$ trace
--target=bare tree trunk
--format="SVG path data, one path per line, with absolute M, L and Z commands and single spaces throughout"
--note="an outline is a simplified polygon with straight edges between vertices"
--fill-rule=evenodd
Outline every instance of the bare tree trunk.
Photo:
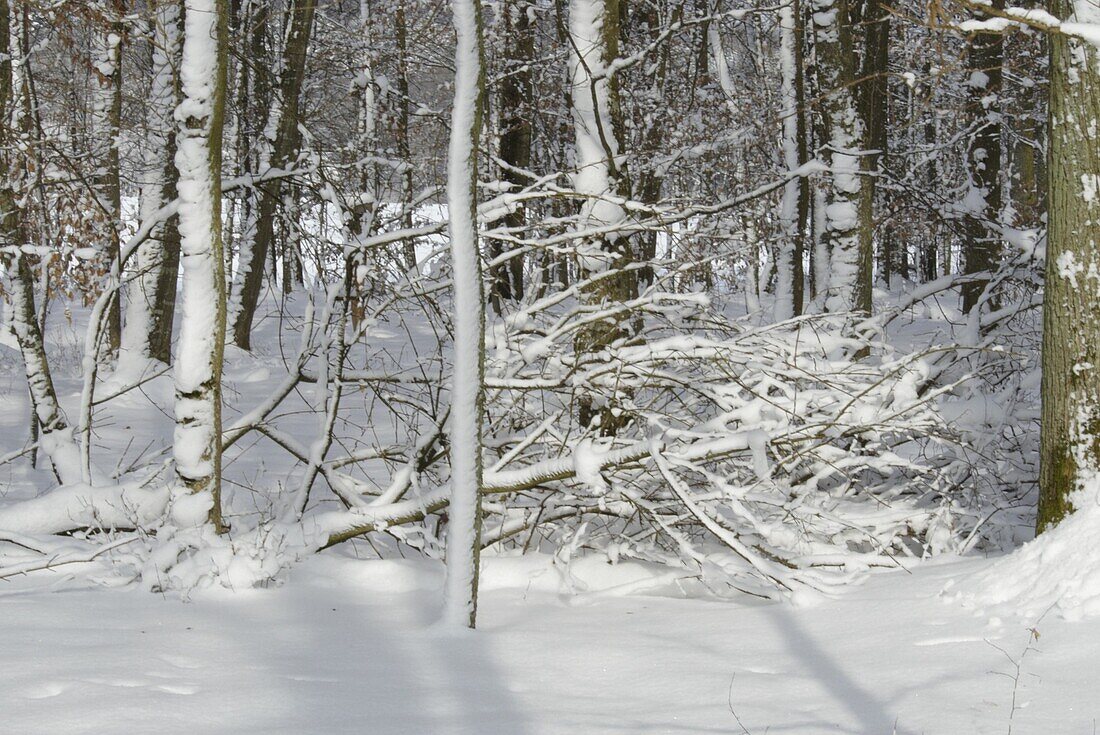
M 886 166 L 888 151 L 888 81 L 891 22 L 890 10 L 886 0 L 865 0 L 863 24 L 864 44 L 859 92 L 859 100 L 865 127 L 866 144 L 870 151 L 862 159 L 865 175 L 862 180 L 863 208 L 862 218 L 865 225 L 861 234 L 867 241 L 862 247 L 873 252 L 873 229 L 878 201 L 877 173 Z M 900 259 L 894 248 L 895 243 L 885 233 L 881 238 L 883 256 L 881 262 L 883 281 L 889 285 L 893 275 L 898 273 Z
M 414 221 L 412 207 L 414 194 L 413 167 L 411 159 L 410 132 L 410 97 L 407 38 L 408 32 L 405 0 L 398 0 L 394 18 L 397 52 L 397 89 L 395 130 L 398 156 L 404 167 L 401 173 L 402 197 L 402 204 L 405 208 L 402 226 L 410 230 Z M 405 268 L 410 271 L 416 270 L 417 264 L 416 247 L 414 239 L 404 239 L 402 243 L 402 256 Z
M 299 145 L 298 129 L 300 96 L 305 75 L 306 58 L 316 7 L 316 0 L 293 0 L 288 10 L 289 20 L 280 79 L 278 104 L 273 107 L 269 128 L 274 128 L 269 168 L 280 169 L 293 164 L 297 157 Z M 246 233 L 240 257 L 240 283 L 233 295 L 233 302 L 230 308 L 234 343 L 244 349 L 251 349 L 251 330 L 263 285 L 264 265 L 273 249 L 275 214 L 282 197 L 283 185 L 280 178 L 265 183 L 260 190 L 254 229 Z
M 226 322 L 226 300 L 221 213 L 221 169 L 227 57 L 227 0 L 187 0 L 185 7 L 183 54 L 181 74 L 183 100 L 177 113 L 178 122 L 176 163 L 179 175 L 182 275 L 180 348 L 175 370 L 175 408 L 176 424 L 174 450 L 177 477 L 183 490 L 194 498 L 181 505 L 184 514 L 177 521 L 198 525 L 209 521 L 220 533 L 224 528 L 221 512 L 221 378 Z
M 56 478 L 63 484 L 79 482 L 82 478 L 79 450 L 73 440 L 71 428 L 60 406 L 48 363 L 38 314 L 35 308 L 34 279 L 28 253 L 17 251 L 15 255 L 5 259 L 10 278 L 11 327 L 23 357 L 34 420 L 37 425 L 39 445 L 50 460 Z M 8 0 L 0 0 L 0 238 L 5 244 L 20 247 L 30 245 L 23 207 L 29 177 L 28 152 L 21 140 L 30 130 L 30 120 L 17 98 L 28 94 L 25 74 L 22 80 L 23 90 L 17 90 L 13 76 L 11 18 L 11 10 Z
M 804 277 L 803 260 L 805 248 L 806 219 L 809 209 L 807 178 L 803 176 L 788 181 L 784 189 L 780 213 L 783 226 L 783 238 L 776 248 L 775 320 L 780 321 L 802 314 L 804 298 Z M 782 139 L 783 163 L 788 172 L 794 171 L 805 163 L 807 151 L 805 119 L 803 109 L 803 33 L 799 0 L 790 0 L 780 10 L 780 61 L 782 77 L 783 132 Z
M 531 78 L 531 66 L 534 61 L 534 37 L 528 14 L 532 6 L 529 0 L 505 0 L 503 13 L 506 44 L 505 59 L 505 74 L 500 83 L 499 101 L 497 107 L 500 124 L 499 157 L 506 165 L 502 168 L 501 177 L 514 191 L 528 183 L 528 178 L 519 172 L 530 168 L 532 143 L 533 88 Z M 494 309 L 500 314 L 501 301 L 521 299 L 524 293 L 524 257 L 514 254 L 506 264 L 495 267 L 491 274 L 491 298 Z M 494 225 L 512 229 L 522 228 L 526 221 L 526 207 L 518 205 Z M 490 248 L 490 253 L 494 258 L 506 251 L 495 241 Z
M 617 0 L 571 0 L 569 22 L 570 66 L 577 173 L 574 184 L 580 193 L 588 196 L 582 207 L 578 225 L 580 229 L 603 227 L 626 221 L 626 212 L 616 199 L 629 196 L 630 186 L 622 160 L 622 118 L 617 89 L 617 76 L 608 77 L 605 71 L 618 54 L 619 20 L 620 14 Z M 630 249 L 627 237 L 614 233 L 585 238 L 579 246 L 578 263 L 581 277 L 586 278 L 626 266 L 630 261 Z M 628 300 L 636 293 L 636 280 L 629 271 L 601 279 L 585 289 L 584 298 L 591 305 Z M 578 355 L 597 354 L 626 334 L 622 324 L 597 322 L 578 332 L 575 347 Z M 582 426 L 598 427 L 602 434 L 613 435 L 626 421 L 626 415 L 611 406 L 595 408 L 589 395 L 580 398 L 578 418 Z
M 964 221 L 965 239 L 963 246 L 963 273 L 976 273 L 994 269 L 1000 260 L 1001 246 L 1000 235 L 991 224 L 999 221 L 1002 203 L 1001 170 L 1001 121 L 1000 98 L 1003 74 L 1003 34 L 996 33 L 976 33 L 969 47 L 970 97 L 968 104 L 968 117 L 975 129 L 967 151 L 968 185 L 963 205 L 967 215 Z M 986 279 L 962 285 L 963 309 L 967 312 L 976 305 L 987 283 Z M 1004 0 L 993 0 L 993 9 L 1004 9 Z
M 122 100 L 122 58 L 125 29 L 123 18 L 125 11 L 124 0 L 105 0 L 102 6 L 103 15 L 107 27 L 100 38 L 95 60 L 95 70 L 98 83 L 94 117 L 95 127 L 93 133 L 102 155 L 95 180 L 99 206 L 104 222 L 102 230 L 105 240 L 104 255 L 108 272 L 118 264 L 120 251 L 121 204 L 120 151 Z M 107 318 L 107 343 L 112 354 L 118 350 L 121 342 L 121 300 L 115 297 L 110 306 Z
M 814 0 L 815 49 L 824 120 L 826 153 L 830 167 L 830 184 L 825 211 L 826 235 L 829 246 L 829 282 L 825 304 L 827 310 L 833 312 L 857 311 L 867 313 L 871 311 L 871 288 L 872 260 L 869 213 L 864 198 L 862 153 L 865 149 L 866 135 L 855 97 L 855 64 L 846 0 Z
M 477 172 L 477 150 L 482 121 L 485 82 L 481 12 L 478 0 L 451 0 L 457 36 L 454 101 L 448 162 L 448 206 L 453 267 L 454 315 L 454 375 L 450 418 L 452 490 L 446 549 L 447 576 L 445 581 L 443 620 L 448 626 L 475 628 L 476 622 L 481 536 L 482 440 L 482 419 L 484 408 L 484 309 L 476 216 Z
M 141 187 L 140 220 L 144 222 L 157 215 L 161 208 L 176 198 L 176 173 L 174 162 L 176 150 L 174 112 L 179 102 L 178 67 L 179 63 L 181 10 L 179 0 L 162 0 L 156 7 L 152 44 L 153 77 L 149 100 L 150 112 L 147 126 L 144 180 Z M 171 341 L 179 263 L 179 236 L 177 220 L 174 216 L 156 226 L 137 254 L 137 273 L 129 289 L 127 311 L 122 338 L 122 354 L 156 359 L 166 364 L 171 362 Z
M 1051 39 L 1048 188 L 1050 201 L 1044 307 L 1040 489 L 1037 529 L 1041 532 L 1055 524 L 1083 502 L 1092 503 L 1100 477 L 1100 292 L 1097 288 L 1097 273 L 1100 269 L 1100 152 L 1095 133 L 1100 119 L 1100 50 L 1088 41 L 1056 32 Z M 1090 0 L 1052 0 L 1051 12 L 1066 22 L 1099 23 L 1100 14 Z

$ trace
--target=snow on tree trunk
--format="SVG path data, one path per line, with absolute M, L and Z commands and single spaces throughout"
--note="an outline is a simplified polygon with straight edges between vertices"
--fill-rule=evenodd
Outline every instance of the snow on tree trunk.
M 822 103 L 826 138 L 826 155 L 830 168 L 830 183 L 825 214 L 830 269 L 825 307 L 829 312 L 870 311 L 872 254 L 870 250 L 869 224 L 861 190 L 861 153 L 864 147 L 865 133 L 854 94 L 854 61 L 845 0 L 813 0 L 813 18 L 819 82 L 818 86 L 824 96 Z
M 571 0 L 569 17 L 571 94 L 575 141 L 575 189 L 585 197 L 578 221 L 578 230 L 605 227 L 626 221 L 626 212 L 617 199 L 630 194 L 621 156 L 622 123 L 614 77 L 608 78 L 609 63 L 618 55 L 618 12 L 615 0 Z M 626 265 L 630 258 L 627 238 L 612 234 L 588 237 L 578 244 L 578 265 L 581 277 L 586 278 Z M 584 300 L 595 305 L 610 301 L 624 301 L 631 297 L 635 289 L 632 274 L 625 273 L 604 279 L 585 289 Z M 579 331 L 575 347 L 579 354 L 597 353 L 625 334 L 620 324 L 599 322 Z M 589 396 L 582 395 L 579 404 L 579 420 L 582 426 L 597 425 L 604 434 L 613 434 L 624 419 L 607 407 L 596 411 Z
M 221 530 L 220 489 L 221 453 L 221 372 L 225 331 L 225 285 L 222 237 L 220 172 L 226 72 L 226 0 L 186 0 L 181 84 L 183 100 L 176 111 L 178 148 L 175 159 L 179 177 L 179 223 L 182 261 L 181 326 L 175 373 L 176 382 L 174 455 L 180 487 L 191 497 L 177 499 L 172 514 L 180 526 L 196 526 L 208 521 Z
M 122 101 L 122 58 L 124 27 L 122 17 L 123 12 L 117 0 L 105 0 L 100 7 L 106 29 L 96 41 L 94 64 L 98 86 L 96 90 L 92 117 L 94 138 L 101 147 L 98 152 L 100 168 L 96 175 L 97 215 L 101 220 L 102 228 L 104 265 L 109 273 L 118 261 L 120 251 L 121 203 L 120 157 Z M 107 319 L 107 335 L 109 348 L 113 353 L 119 348 L 121 337 L 121 301 L 116 297 L 110 304 Z M 115 279 L 108 277 L 105 288 L 113 288 Z
M 38 426 L 40 445 L 50 461 L 57 479 L 63 484 L 81 481 L 82 477 L 80 455 L 72 436 L 72 430 L 61 408 L 53 383 L 34 299 L 34 278 L 27 254 L 20 249 L 30 244 L 23 209 L 23 202 L 28 184 L 27 151 L 20 141 L 24 139 L 18 133 L 27 131 L 29 123 L 18 100 L 22 85 L 17 85 L 12 57 L 12 36 L 10 24 L 10 7 L 7 0 L 0 0 L 0 243 L 17 251 L 11 257 L 5 256 L 5 267 L 10 279 L 7 295 L 10 301 L 9 326 L 16 338 L 24 364 L 34 416 Z
M 775 320 L 781 321 L 800 314 L 803 306 L 803 223 L 800 215 L 807 205 L 804 195 L 805 182 L 803 178 L 793 178 L 785 184 L 780 211 L 783 235 L 776 248 Z M 800 100 L 801 66 L 801 35 L 799 31 L 799 5 L 797 0 L 790 0 L 780 10 L 780 56 L 782 80 L 781 90 L 783 123 L 782 142 L 783 163 L 788 172 L 793 171 L 804 163 L 805 145 Z
M 481 529 L 480 493 L 483 473 L 481 451 L 484 363 L 484 307 L 476 221 L 477 147 L 482 119 L 484 81 L 481 12 L 478 0 L 451 0 L 457 39 L 454 101 L 448 159 L 447 197 L 453 273 L 454 310 L 454 366 L 452 408 L 450 416 L 452 490 L 446 552 L 447 571 L 443 616 L 445 626 L 475 628 Z
M 1100 126 L 1100 46 L 1059 32 L 1051 37 L 1050 125 L 1048 242 L 1044 303 L 1040 493 L 1037 527 L 1041 533 L 1085 502 L 1095 502 L 1086 489 L 1100 481 L 1100 235 L 1100 147 L 1097 143 Z M 1059 18 L 1078 27 L 1100 28 L 1100 9 L 1090 0 L 1054 0 L 1051 10 Z
M 139 368 L 150 358 L 167 363 L 170 359 L 171 330 L 179 262 L 178 228 L 174 218 L 156 225 L 138 251 L 135 277 L 130 283 L 120 356 L 120 372 L 131 360 Z M 175 142 L 173 113 L 179 101 L 176 69 L 179 63 L 180 43 L 180 6 L 177 0 L 157 4 L 153 34 L 153 76 L 150 89 L 143 179 L 140 194 L 139 221 L 143 223 L 152 220 L 161 208 L 176 197 Z

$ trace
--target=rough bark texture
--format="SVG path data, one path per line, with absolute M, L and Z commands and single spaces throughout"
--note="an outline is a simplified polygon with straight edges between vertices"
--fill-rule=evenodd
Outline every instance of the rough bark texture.
M 1100 478 L 1100 147 L 1097 143 L 1097 127 L 1100 123 L 1100 48 L 1058 33 L 1051 38 L 1051 61 L 1048 186 L 1050 201 L 1044 309 L 1040 491 L 1037 526 L 1040 533 L 1073 511 L 1074 491 Z M 1051 11 L 1061 19 L 1096 22 L 1097 11 L 1078 10 L 1075 16 L 1073 0 L 1053 0 Z M 1080 8 L 1089 0 L 1076 0 Z

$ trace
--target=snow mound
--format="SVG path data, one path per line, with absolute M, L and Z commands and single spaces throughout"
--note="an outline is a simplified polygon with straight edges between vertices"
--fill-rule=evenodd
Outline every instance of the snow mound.
M 968 607 L 1034 619 L 1054 611 L 1068 621 L 1100 615 L 1100 478 L 1076 493 L 1072 503 L 1076 511 L 1051 529 L 969 578 L 950 596 Z

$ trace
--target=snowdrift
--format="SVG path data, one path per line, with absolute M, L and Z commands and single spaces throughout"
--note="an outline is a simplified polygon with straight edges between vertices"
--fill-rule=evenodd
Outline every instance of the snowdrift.
M 1077 493 L 1074 502 L 1075 512 L 1053 528 L 961 583 L 954 597 L 969 607 L 1033 619 L 1055 612 L 1069 621 L 1100 615 L 1100 477 Z

